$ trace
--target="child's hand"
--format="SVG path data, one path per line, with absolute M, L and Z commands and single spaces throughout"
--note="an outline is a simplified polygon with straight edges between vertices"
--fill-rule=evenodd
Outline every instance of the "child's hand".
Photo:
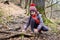
M 22 32 L 26 32 L 26 30 L 22 30 Z
M 24 25 L 24 29 L 25 31 L 27 27 L 25 26 L 27 25 Z
M 34 29 L 34 33 L 38 33 L 38 29 Z
M 26 30 L 21 30 L 24 31 Z

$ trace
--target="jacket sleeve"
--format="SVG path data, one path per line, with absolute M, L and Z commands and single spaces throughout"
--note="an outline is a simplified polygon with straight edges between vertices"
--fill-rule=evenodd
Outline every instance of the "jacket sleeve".
M 37 28 L 39 31 L 41 29 L 42 25 L 44 25 L 42 17 L 42 14 L 39 14 L 40 23 L 39 24 Z
M 27 23 L 24 28 L 26 30 L 30 24 L 31 18 L 30 16 L 29 19 Z

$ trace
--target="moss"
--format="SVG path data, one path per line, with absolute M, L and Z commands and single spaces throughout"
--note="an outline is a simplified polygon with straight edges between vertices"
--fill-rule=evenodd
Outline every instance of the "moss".
M 43 8 L 40 6 L 36 6 L 37 10 L 41 13 L 44 13 L 45 12 L 44 8 Z
M 31 14 L 29 13 L 26 15 L 29 16 Z
M 49 18 L 42 17 L 44 21 L 44 22 L 47 26 L 49 23 L 54 23 L 52 22 L 48 19 Z
M 52 30 L 52 32 L 56 33 L 60 30 L 57 29 L 57 25 L 52 23 L 49 23 L 48 25 Z
M 55 23 L 59 25 L 60 25 L 60 19 L 58 20 L 56 20 Z
M 0 10 L 0 17 L 4 16 L 3 15 L 3 12 Z
M 0 23 L 4 22 L 3 21 L 3 20 L 0 16 Z
M 11 21 L 12 20 L 12 16 L 8 16 L 6 17 L 7 21 Z

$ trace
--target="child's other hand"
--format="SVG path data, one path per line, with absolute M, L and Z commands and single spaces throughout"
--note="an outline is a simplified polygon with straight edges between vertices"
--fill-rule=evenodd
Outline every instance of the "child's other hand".
M 22 30 L 22 32 L 26 32 L 26 30 Z
M 34 29 L 34 33 L 38 33 L 38 29 Z
M 26 29 L 26 25 L 24 25 L 24 31 Z

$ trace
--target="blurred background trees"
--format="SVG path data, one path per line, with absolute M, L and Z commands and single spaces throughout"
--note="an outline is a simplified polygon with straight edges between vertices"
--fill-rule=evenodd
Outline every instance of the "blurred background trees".
M 42 13 L 43 17 L 44 16 L 43 18 L 46 22 L 46 18 L 53 20 L 56 20 L 54 19 L 59 20 L 60 18 L 60 0 L 7 0 L 8 1 L 13 3 L 19 6 L 23 9 L 26 9 L 26 14 L 30 13 L 29 12 L 29 7 L 30 3 L 35 3 L 38 11 L 41 13 Z M 6 1 L 6 0 L 0 0 L 1 2 Z

